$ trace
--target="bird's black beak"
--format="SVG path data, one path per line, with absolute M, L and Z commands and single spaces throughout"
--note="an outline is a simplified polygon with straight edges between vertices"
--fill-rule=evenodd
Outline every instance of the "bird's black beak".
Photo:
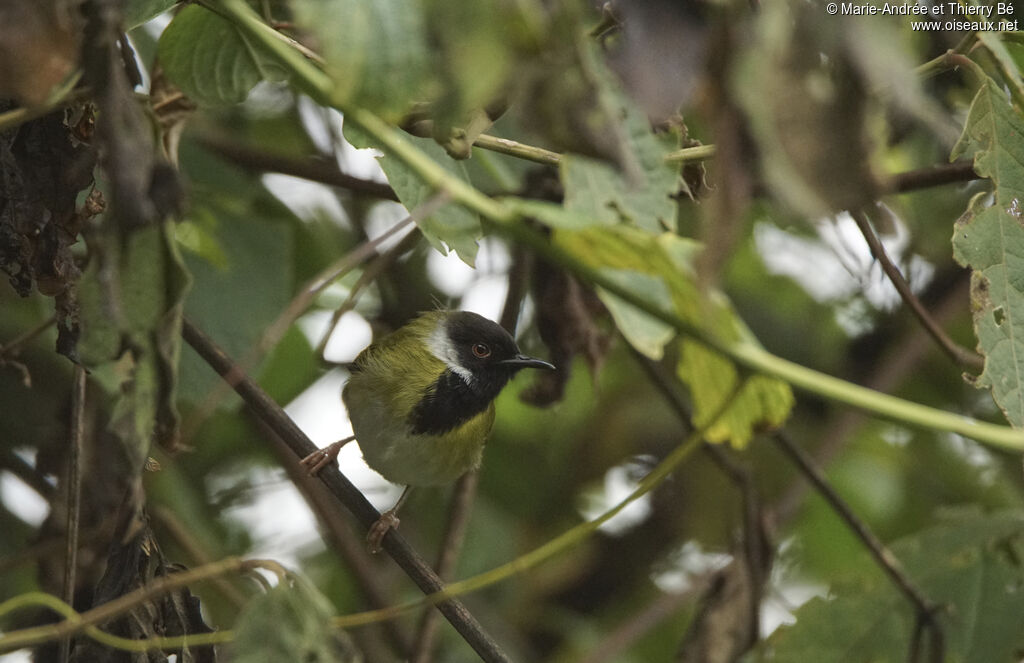
M 526 356 L 520 354 L 513 358 L 502 360 L 498 363 L 502 365 L 509 366 L 517 370 L 523 368 L 541 368 L 551 370 L 557 370 L 554 365 L 546 361 L 536 358 Z

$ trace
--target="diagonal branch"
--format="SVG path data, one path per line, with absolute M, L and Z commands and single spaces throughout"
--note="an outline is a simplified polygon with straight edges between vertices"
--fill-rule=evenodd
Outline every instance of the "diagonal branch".
M 448 579 L 453 575 L 461 548 L 476 494 L 479 477 L 479 472 L 474 470 L 463 475 L 456 484 L 445 532 L 442 538 L 442 545 L 437 565 L 437 574 L 443 579 Z M 438 622 L 434 611 L 425 611 L 421 616 L 417 629 L 414 653 L 410 661 L 414 663 L 430 663 L 433 659 L 433 650 L 436 639 Z
M 875 233 L 864 211 L 856 210 L 849 212 L 865 239 L 872 254 L 899 294 L 901 298 L 918 319 L 929 334 L 947 355 L 963 368 L 980 371 L 984 364 L 981 356 L 955 343 L 935 321 L 914 294 L 899 269 L 888 256 L 883 245 Z
M 182 333 L 187 343 L 219 374 L 231 385 L 258 419 L 271 428 L 299 459 L 304 457 L 318 448 L 271 398 L 240 370 L 238 366 L 205 334 L 186 319 L 183 323 Z M 508 662 L 509 658 L 459 600 L 448 599 L 438 603 L 437 608 L 485 662 Z M 444 584 L 418 553 L 395 530 L 390 530 L 383 539 L 383 548 L 424 593 L 430 594 L 444 590 Z M 380 514 L 336 467 L 327 467 L 320 474 L 322 481 L 338 501 L 348 509 L 367 530 L 379 519 Z
M 324 159 L 297 157 L 275 153 L 212 134 L 203 134 L 199 139 L 200 144 L 227 160 L 248 170 L 279 173 L 350 191 L 354 194 L 385 200 L 398 201 L 397 195 L 387 183 L 355 177 L 342 172 L 334 162 Z
M 778 431 L 771 435 L 777 445 L 805 476 L 810 483 L 867 549 L 878 564 L 913 606 L 916 613 L 918 628 L 915 639 L 923 632 L 930 634 L 931 652 L 937 662 L 942 660 L 943 640 L 942 626 L 935 617 L 939 606 L 926 599 L 905 573 L 899 562 L 867 526 L 850 508 L 831 486 L 812 458 L 783 431 Z M 674 388 L 671 379 L 666 376 L 658 364 L 634 352 L 636 358 L 671 408 L 685 425 L 689 425 L 691 414 L 688 407 Z M 727 457 L 713 445 L 705 443 L 704 448 L 709 451 L 725 472 L 730 475 L 738 470 L 722 463 Z M 742 489 L 745 483 L 741 480 L 736 480 Z
M 887 194 L 904 193 L 921 189 L 949 184 L 966 182 L 981 179 L 974 170 L 974 165 L 972 161 L 962 161 L 950 164 L 945 164 L 894 174 L 885 179 L 882 186 L 883 193 Z
M 852 532 L 858 537 L 878 564 L 908 601 L 913 605 L 916 612 L 918 628 L 914 638 L 915 645 L 922 631 L 930 634 L 932 662 L 943 661 L 944 640 L 942 627 L 936 615 L 940 607 L 925 597 L 903 570 L 899 561 L 891 552 L 856 515 L 828 482 L 824 474 L 814 463 L 813 459 L 784 431 L 780 430 L 770 436 L 781 451 L 790 459 Z

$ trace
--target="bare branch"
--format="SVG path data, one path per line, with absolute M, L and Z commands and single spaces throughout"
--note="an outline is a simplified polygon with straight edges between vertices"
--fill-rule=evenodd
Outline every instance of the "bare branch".
M 905 573 L 899 561 L 891 552 L 856 515 L 828 482 L 824 474 L 814 463 L 813 459 L 783 431 L 776 431 L 771 437 L 778 447 L 794 464 L 868 550 L 876 562 L 915 609 L 919 629 L 928 630 L 930 634 L 932 660 L 937 663 L 943 660 L 943 629 L 935 615 L 941 607 L 927 599 Z M 919 635 L 911 640 L 917 642 Z
M 81 453 L 84 437 L 84 417 L 86 382 L 85 369 L 80 365 L 76 365 L 73 371 L 71 401 L 71 421 L 65 478 L 66 520 L 63 589 L 63 599 L 69 605 L 74 605 L 79 538 L 81 484 Z M 63 638 L 60 642 L 59 660 L 64 663 L 69 660 L 71 648 L 71 638 Z
M 227 355 L 202 332 L 186 319 L 182 331 L 184 338 L 215 371 L 229 381 L 254 415 L 273 430 L 298 458 L 303 458 L 317 449 L 313 443 L 269 396 L 241 371 Z M 457 598 L 438 602 L 437 608 L 448 620 L 484 661 L 490 662 L 511 660 Z M 396 531 L 390 530 L 383 539 L 383 548 L 425 594 L 429 594 L 444 590 L 444 584 L 423 559 Z M 327 467 L 319 474 L 320 478 L 337 500 L 354 515 L 367 531 L 381 515 L 336 467 Z
M 979 355 L 955 343 L 935 321 L 914 294 L 899 269 L 888 256 L 883 245 L 875 233 L 867 216 L 859 210 L 849 212 L 865 239 L 872 254 L 896 289 L 904 303 L 908 306 L 930 335 L 946 354 L 962 367 L 980 371 L 985 363 Z
M 889 176 L 882 185 L 883 194 L 903 193 L 916 190 L 949 184 L 972 181 L 980 178 L 974 170 L 972 161 L 944 164 L 896 174 Z
M 478 484 L 479 472 L 474 470 L 463 475 L 456 484 L 451 506 L 446 530 L 443 537 L 437 565 L 437 575 L 443 579 L 452 577 L 462 546 L 466 529 L 475 499 Z M 429 663 L 433 658 L 433 651 L 436 638 L 438 622 L 434 611 L 425 611 L 422 616 L 418 626 L 412 663 Z
M 354 194 L 385 200 L 398 201 L 397 195 L 389 184 L 359 178 L 343 173 L 334 162 L 325 159 L 294 157 L 270 152 L 212 134 L 202 136 L 199 140 L 201 144 L 231 162 L 246 169 L 261 172 L 275 172 L 350 191 Z

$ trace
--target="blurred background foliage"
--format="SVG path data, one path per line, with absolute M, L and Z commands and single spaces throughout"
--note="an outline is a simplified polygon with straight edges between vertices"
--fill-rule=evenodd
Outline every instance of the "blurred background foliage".
M 316 523 L 253 420 L 197 355 L 160 335 L 176 328 L 179 306 L 323 445 L 346 434 L 339 394 L 348 363 L 369 340 L 436 306 L 516 313 L 522 348 L 560 363 L 557 381 L 534 384 L 523 374 L 502 395 L 453 579 L 470 576 L 511 560 L 621 501 L 648 470 L 682 443 L 688 431 L 652 371 L 687 408 L 719 377 L 676 373 L 686 351 L 669 331 L 510 241 L 468 209 L 448 203 L 403 240 L 380 244 L 307 303 L 296 319 L 279 316 L 326 271 L 430 200 L 435 192 L 397 156 L 369 150 L 376 141 L 306 95 L 305 82 L 230 18 L 233 0 L 192 3 L 128 0 L 124 20 L 145 82 L 137 89 L 153 153 L 176 164 L 186 194 L 175 222 L 144 231 L 124 230 L 112 210 L 83 218 L 68 254 L 82 268 L 79 352 L 61 350 L 89 366 L 76 608 L 90 608 L 125 501 L 136 504 L 167 561 L 192 567 L 231 555 L 272 557 L 307 577 L 288 598 L 235 578 L 194 587 L 207 624 L 239 629 L 234 661 L 271 660 L 299 646 L 285 630 L 321 642 L 333 636 L 309 624 L 370 607 L 357 576 L 370 573 L 391 604 L 418 595 L 390 560 L 363 555 L 355 566 L 317 535 Z M 626 282 L 678 307 L 692 290 L 695 321 L 710 309 L 712 333 L 750 334 L 771 353 L 888 394 L 989 421 L 1006 421 L 991 395 L 963 379 L 979 366 L 958 366 L 936 346 L 890 285 L 847 211 L 867 210 L 878 236 L 920 300 L 957 344 L 976 347 L 971 313 L 987 306 L 950 246 L 955 222 L 970 209 L 1011 212 L 1024 182 L 1013 169 L 943 170 L 960 133 L 977 127 L 969 152 L 1024 155 L 1019 123 L 1024 55 L 1020 34 L 911 29 L 912 17 L 833 16 L 818 2 L 755 2 L 442 2 L 434 0 L 268 0 L 253 7 L 331 76 L 334 106 L 370 110 L 403 129 L 444 171 L 491 195 L 552 204 L 533 228 L 588 228 L 594 262 L 624 268 Z M 763 429 L 748 442 L 730 428 L 733 441 L 695 455 L 661 485 L 572 551 L 463 599 L 514 661 L 907 661 L 919 616 L 864 550 L 863 543 Z M 884 422 L 804 391 L 789 411 L 788 389 L 774 384 L 749 420 L 756 430 L 786 419 L 785 434 L 817 460 L 834 490 L 891 550 L 937 611 L 950 661 L 1016 661 L 1024 657 L 1021 459 L 958 436 Z M 11 284 L 0 291 L 0 599 L 37 589 L 61 595 L 64 472 L 73 363 L 57 352 L 59 327 L 77 321 L 46 288 L 42 269 L 23 293 L 5 253 Z M 57 45 L 66 35 L 88 50 L 82 29 L 103 3 L 18 1 L 3 9 L 23 22 L 0 21 L 0 57 L 51 58 L 51 75 L 0 69 L 2 109 L 46 105 L 50 88 L 82 63 Z M 389 628 L 361 627 L 303 660 L 404 660 L 418 617 Z M 443 545 L 453 490 L 416 490 L 404 511 L 400 532 L 430 559 Z M 640 249 L 616 250 L 610 229 L 674 247 L 675 281 L 635 263 Z M 130 197 L 111 174 L 119 165 L 106 146 L 95 181 L 115 207 Z M 434 661 L 476 660 L 454 630 L 442 623 Z M 395 497 L 354 459 L 342 466 L 382 509 Z M 141 300 L 156 307 L 113 337 L 96 336 Z M 976 92 L 987 86 L 1004 124 L 967 113 Z M 28 176 L 10 137 L 29 126 L 5 125 L 4 170 Z M 1019 277 L 1024 244 L 1012 237 L 999 247 L 1011 281 Z M 0 626 L 10 631 L 47 617 L 20 613 Z M 79 95 L 69 108 L 111 116 L 102 99 L 83 107 Z M 997 303 L 1011 320 L 1023 313 L 1011 293 Z M 517 155 L 491 136 L 543 149 Z M 1017 365 L 989 365 L 996 382 Z M 723 294 L 732 309 L 701 307 Z M 347 310 L 328 342 L 331 315 Z M 35 660 L 57 660 L 55 650 L 41 648 Z M 686 149 L 715 145 L 711 159 Z M 120 271 L 117 291 L 104 267 Z

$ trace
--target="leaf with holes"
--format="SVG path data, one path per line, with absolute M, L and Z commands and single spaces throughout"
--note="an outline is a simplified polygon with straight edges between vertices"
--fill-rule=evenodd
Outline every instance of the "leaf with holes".
M 1024 123 L 1010 105 L 1003 91 L 989 79 L 978 92 L 972 104 L 963 134 L 952 152 L 951 159 L 973 155 L 975 172 L 993 180 L 995 189 L 991 204 L 976 197 L 965 215 L 957 222 L 952 240 L 955 259 L 972 270 L 972 308 L 979 350 L 985 357 L 984 372 L 973 381 L 978 388 L 990 388 L 995 400 L 1013 426 L 1024 427 L 1024 137 Z

